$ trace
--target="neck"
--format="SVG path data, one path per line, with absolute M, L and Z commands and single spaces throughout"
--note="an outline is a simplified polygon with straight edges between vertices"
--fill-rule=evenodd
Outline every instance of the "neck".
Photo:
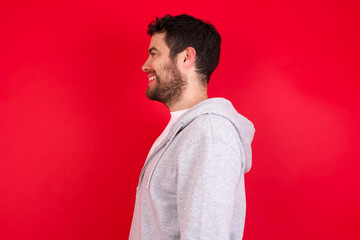
M 170 105 L 166 105 L 169 109 L 171 112 L 176 111 L 178 111 L 190 108 L 204 100 L 208 99 L 207 92 L 205 91 L 206 92 L 196 93 L 192 93 L 188 92 L 182 96 L 182 98 L 178 101 L 177 102 Z

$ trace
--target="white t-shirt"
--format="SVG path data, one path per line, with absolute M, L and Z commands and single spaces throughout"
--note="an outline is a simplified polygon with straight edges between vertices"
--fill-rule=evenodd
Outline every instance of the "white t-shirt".
M 171 118 L 166 127 L 161 134 L 156 140 L 152 146 L 150 150 L 148 155 L 150 155 L 153 151 L 165 138 L 168 134 L 172 126 L 182 114 L 186 112 L 188 109 L 178 111 L 170 112 L 171 116 Z

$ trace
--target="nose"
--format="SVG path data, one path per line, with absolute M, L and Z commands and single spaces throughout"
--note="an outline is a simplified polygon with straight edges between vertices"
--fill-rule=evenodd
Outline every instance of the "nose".
M 142 69 L 144 72 L 148 72 L 150 70 L 149 63 L 149 58 L 148 58 L 142 67 Z

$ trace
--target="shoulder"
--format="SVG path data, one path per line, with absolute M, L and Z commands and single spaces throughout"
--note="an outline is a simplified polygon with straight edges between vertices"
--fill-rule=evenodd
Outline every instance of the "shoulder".
M 240 140 L 237 131 L 235 127 L 231 121 L 225 117 L 217 114 L 212 113 L 208 113 L 199 116 L 195 118 L 180 132 L 178 137 L 181 138 L 183 144 L 186 145 L 192 144 L 198 142 L 202 142 L 208 140 L 212 140 L 213 143 L 229 145 L 237 145 Z

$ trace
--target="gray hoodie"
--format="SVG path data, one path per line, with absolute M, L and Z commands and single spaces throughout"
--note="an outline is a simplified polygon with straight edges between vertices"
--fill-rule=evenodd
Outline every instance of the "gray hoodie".
M 129 239 L 133 240 L 204 239 L 242 239 L 245 219 L 245 213 L 246 203 L 245 198 L 244 175 L 251 167 L 251 144 L 255 130 L 253 124 L 237 112 L 228 100 L 221 98 L 211 98 L 203 101 L 189 109 L 175 122 L 166 138 L 148 157 L 141 173 L 136 195 L 136 200 L 131 229 Z

